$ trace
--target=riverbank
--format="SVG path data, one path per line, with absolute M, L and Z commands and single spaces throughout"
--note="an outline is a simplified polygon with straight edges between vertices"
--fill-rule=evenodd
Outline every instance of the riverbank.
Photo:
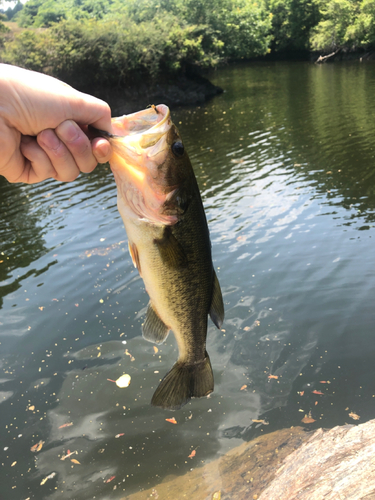
M 293 427 L 270 433 L 238 446 L 220 458 L 201 466 L 195 457 L 191 458 L 192 467 L 197 466 L 183 476 L 166 478 L 162 483 L 141 492 L 126 496 L 122 500 L 144 500 L 148 498 L 156 498 L 167 500 L 196 498 L 202 500 L 253 500 L 318 500 L 322 498 L 333 500 L 340 498 L 351 500 L 374 499 L 375 467 L 372 459 L 375 442 L 375 419 L 363 424 L 338 426 L 328 430 L 319 429 L 313 432 L 300 427 Z
M 151 104 L 165 104 L 171 108 L 183 105 L 196 105 L 201 104 L 219 94 L 223 93 L 223 89 L 213 84 L 206 78 L 197 74 L 186 76 L 181 76 L 173 80 L 156 83 L 152 85 L 146 84 L 115 89 L 109 88 L 105 88 L 92 92 L 95 96 L 107 101 L 111 108 L 113 116 L 117 116 L 134 112 L 144 108 Z M 86 91 L 91 93 L 89 88 Z

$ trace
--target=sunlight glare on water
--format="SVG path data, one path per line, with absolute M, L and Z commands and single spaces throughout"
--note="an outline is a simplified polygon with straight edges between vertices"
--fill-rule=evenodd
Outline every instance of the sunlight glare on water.
M 225 67 L 212 75 L 211 80 L 226 91 L 203 106 L 171 110 L 198 178 L 210 228 L 214 262 L 225 300 L 226 318 L 221 332 L 209 323 L 207 347 L 214 371 L 216 391 L 208 398 L 193 401 L 175 413 L 150 407 L 150 400 L 159 381 L 177 359 L 177 347 L 172 333 L 157 350 L 140 336 L 148 299 L 142 282 L 129 257 L 125 231 L 116 207 L 116 189 L 109 167 L 102 167 L 68 185 L 50 181 L 33 186 L 9 185 L 0 178 L 0 400 L 1 458 L 0 481 L 5 499 L 119 499 L 156 485 L 169 476 L 180 475 L 262 433 L 297 425 L 309 411 L 316 421 L 307 428 L 330 427 L 351 422 L 349 411 L 357 413 L 362 423 L 375 416 L 374 357 L 375 350 L 373 301 L 375 284 L 373 241 L 375 219 L 374 116 L 375 65 L 354 63 L 318 66 L 306 63 L 264 63 Z M 126 373 L 131 376 L 130 386 L 120 390 L 113 381 Z M 40 451 L 30 449 L 41 441 Z M 177 425 L 165 420 L 175 417 Z

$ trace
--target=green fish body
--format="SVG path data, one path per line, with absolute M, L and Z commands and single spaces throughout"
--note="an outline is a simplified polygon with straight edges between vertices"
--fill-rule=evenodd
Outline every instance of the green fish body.
M 165 105 L 159 105 L 134 114 L 114 119 L 112 124 L 115 134 L 110 139 L 114 152 L 110 164 L 115 177 L 118 191 L 118 207 L 124 223 L 128 237 L 130 255 L 143 280 L 150 300 L 143 328 L 143 335 L 146 340 L 159 344 L 165 341 L 171 329 L 178 343 L 179 355 L 178 360 L 156 389 L 151 402 L 155 406 L 170 409 L 178 409 L 192 398 L 205 396 L 213 391 L 214 381 L 210 360 L 206 350 L 207 323 L 209 315 L 217 327 L 221 327 L 224 317 L 224 307 L 219 283 L 212 264 L 211 247 L 208 228 L 200 193 L 192 167 L 177 129 L 171 121 L 169 110 Z

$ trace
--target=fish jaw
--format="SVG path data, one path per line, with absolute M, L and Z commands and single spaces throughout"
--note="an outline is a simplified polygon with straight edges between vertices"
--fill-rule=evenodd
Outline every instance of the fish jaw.
M 178 186 L 170 182 L 170 178 L 166 179 L 162 166 L 166 163 L 170 149 L 169 140 L 170 132 L 173 126 L 168 106 L 158 105 L 136 113 L 113 119 L 112 128 L 115 133 L 110 139 L 113 151 L 110 161 L 110 165 L 115 178 L 118 190 L 119 206 L 126 205 L 132 216 L 144 221 L 159 225 L 173 225 L 179 221 L 178 215 L 163 210 L 175 194 Z

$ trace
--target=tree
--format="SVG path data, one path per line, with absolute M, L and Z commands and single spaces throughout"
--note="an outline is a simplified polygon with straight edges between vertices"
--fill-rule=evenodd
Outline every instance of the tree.
M 267 6 L 272 18 L 272 32 L 273 36 L 272 49 L 278 52 L 295 51 L 308 50 L 310 45 L 309 39 L 311 30 L 318 22 L 320 18 L 319 0 L 268 0 Z

